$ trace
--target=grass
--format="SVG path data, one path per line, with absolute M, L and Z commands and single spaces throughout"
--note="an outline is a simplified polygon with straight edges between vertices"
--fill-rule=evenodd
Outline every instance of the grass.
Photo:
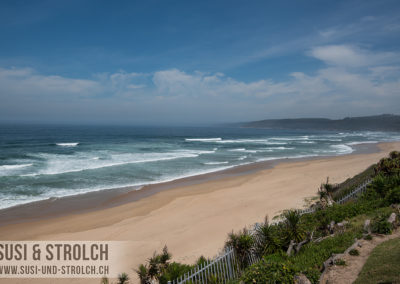
M 355 284 L 382 283 L 400 283 L 400 239 L 396 238 L 385 242 L 376 247 L 372 252 L 355 283 Z

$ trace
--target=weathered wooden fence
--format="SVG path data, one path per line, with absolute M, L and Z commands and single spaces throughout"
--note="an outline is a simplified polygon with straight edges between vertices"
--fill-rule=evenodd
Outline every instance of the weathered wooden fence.
M 345 196 L 337 201 L 335 203 L 342 204 L 348 201 L 348 200 L 356 198 L 361 194 L 366 191 L 367 187 L 372 181 L 372 179 L 368 179 L 360 185 L 355 189 Z
M 212 283 L 225 283 L 230 280 L 237 279 L 241 271 L 239 263 L 233 248 L 229 248 L 212 260 L 209 260 L 197 266 L 177 279 L 167 282 L 171 284 L 178 284 L 191 283 L 195 284 Z M 367 185 L 371 183 L 372 179 L 368 179 L 363 183 L 344 197 L 337 201 L 337 203 L 342 204 L 351 199 L 356 198 L 367 189 Z M 317 210 L 313 207 L 299 210 L 300 215 L 311 213 Z M 248 261 L 250 265 L 260 260 L 255 254 L 250 254 Z M 257 222 L 249 232 L 253 235 L 260 224 Z M 278 223 L 283 221 L 281 219 Z
M 176 280 L 168 282 L 171 284 L 190 283 L 225 283 L 230 280 L 237 278 L 239 276 L 240 266 L 236 256 L 233 248 L 229 248 L 223 253 L 217 257 L 213 260 L 208 260 L 200 264 L 196 267 Z M 258 260 L 251 258 L 249 260 L 252 264 Z

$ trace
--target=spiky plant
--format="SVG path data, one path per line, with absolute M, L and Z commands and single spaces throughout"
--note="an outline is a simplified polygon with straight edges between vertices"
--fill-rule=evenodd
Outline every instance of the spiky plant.
M 304 239 L 305 233 L 300 223 L 301 217 L 300 212 L 297 210 L 288 210 L 283 213 L 284 221 L 285 228 L 287 237 L 286 239 L 289 243 L 292 240 L 296 242 L 297 243 Z
M 118 284 L 127 284 L 129 281 L 129 277 L 127 273 L 122 273 L 118 275 Z
M 264 255 L 271 254 L 277 251 L 281 248 L 281 244 L 280 240 L 276 234 L 276 231 L 274 226 L 269 224 L 268 215 L 265 219 L 264 223 L 257 227 L 256 230 L 255 237 L 255 241 L 256 253 L 261 257 Z
M 243 230 L 236 234 L 232 232 L 228 235 L 228 239 L 226 242 L 225 247 L 232 247 L 234 250 L 238 259 L 240 267 L 243 268 L 247 267 L 249 264 L 249 258 L 254 249 L 254 239 L 246 229 L 243 229 Z
M 320 188 L 318 191 L 318 195 L 320 199 L 321 201 L 321 199 L 325 199 L 326 201 L 328 194 L 325 190 L 324 190 Z
M 160 261 L 161 269 L 164 270 L 168 267 L 169 262 L 171 259 L 171 255 L 168 250 L 167 246 L 165 245 L 163 249 L 162 254 L 160 256 Z
M 151 279 L 148 272 L 148 267 L 146 265 L 140 264 L 139 267 L 135 271 L 137 274 L 140 280 L 140 283 L 143 284 L 149 284 L 151 283 Z
M 159 275 L 161 270 L 160 267 L 161 260 L 161 256 L 156 254 L 156 252 L 155 251 L 152 257 L 148 259 L 148 265 L 149 263 L 148 270 L 148 274 L 151 279 L 157 278 Z

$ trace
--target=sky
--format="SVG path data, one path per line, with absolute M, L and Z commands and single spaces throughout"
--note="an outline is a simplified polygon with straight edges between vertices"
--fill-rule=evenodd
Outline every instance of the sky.
M 383 0 L 307 1 L 234 1 L 189 1 L 144 0 L 140 1 L 90 1 L 86 0 L 12 1 L 2 0 L 0 4 L 0 122 L 157 125 L 190 125 L 248 121 L 272 118 L 324 117 L 337 118 L 387 113 L 400 114 L 400 2 Z

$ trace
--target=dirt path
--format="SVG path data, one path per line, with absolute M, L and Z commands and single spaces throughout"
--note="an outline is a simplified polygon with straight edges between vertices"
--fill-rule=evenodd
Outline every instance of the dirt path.
M 339 266 L 335 265 L 331 266 L 320 281 L 320 284 L 350 284 L 354 282 L 357 278 L 368 258 L 374 248 L 378 245 L 388 240 L 396 238 L 400 238 L 400 229 L 397 229 L 393 234 L 389 235 L 384 235 L 374 236 L 372 240 L 359 240 L 359 243 L 363 246 L 357 248 L 360 254 L 359 256 L 352 256 L 348 254 L 341 258 L 346 261 L 346 266 Z

